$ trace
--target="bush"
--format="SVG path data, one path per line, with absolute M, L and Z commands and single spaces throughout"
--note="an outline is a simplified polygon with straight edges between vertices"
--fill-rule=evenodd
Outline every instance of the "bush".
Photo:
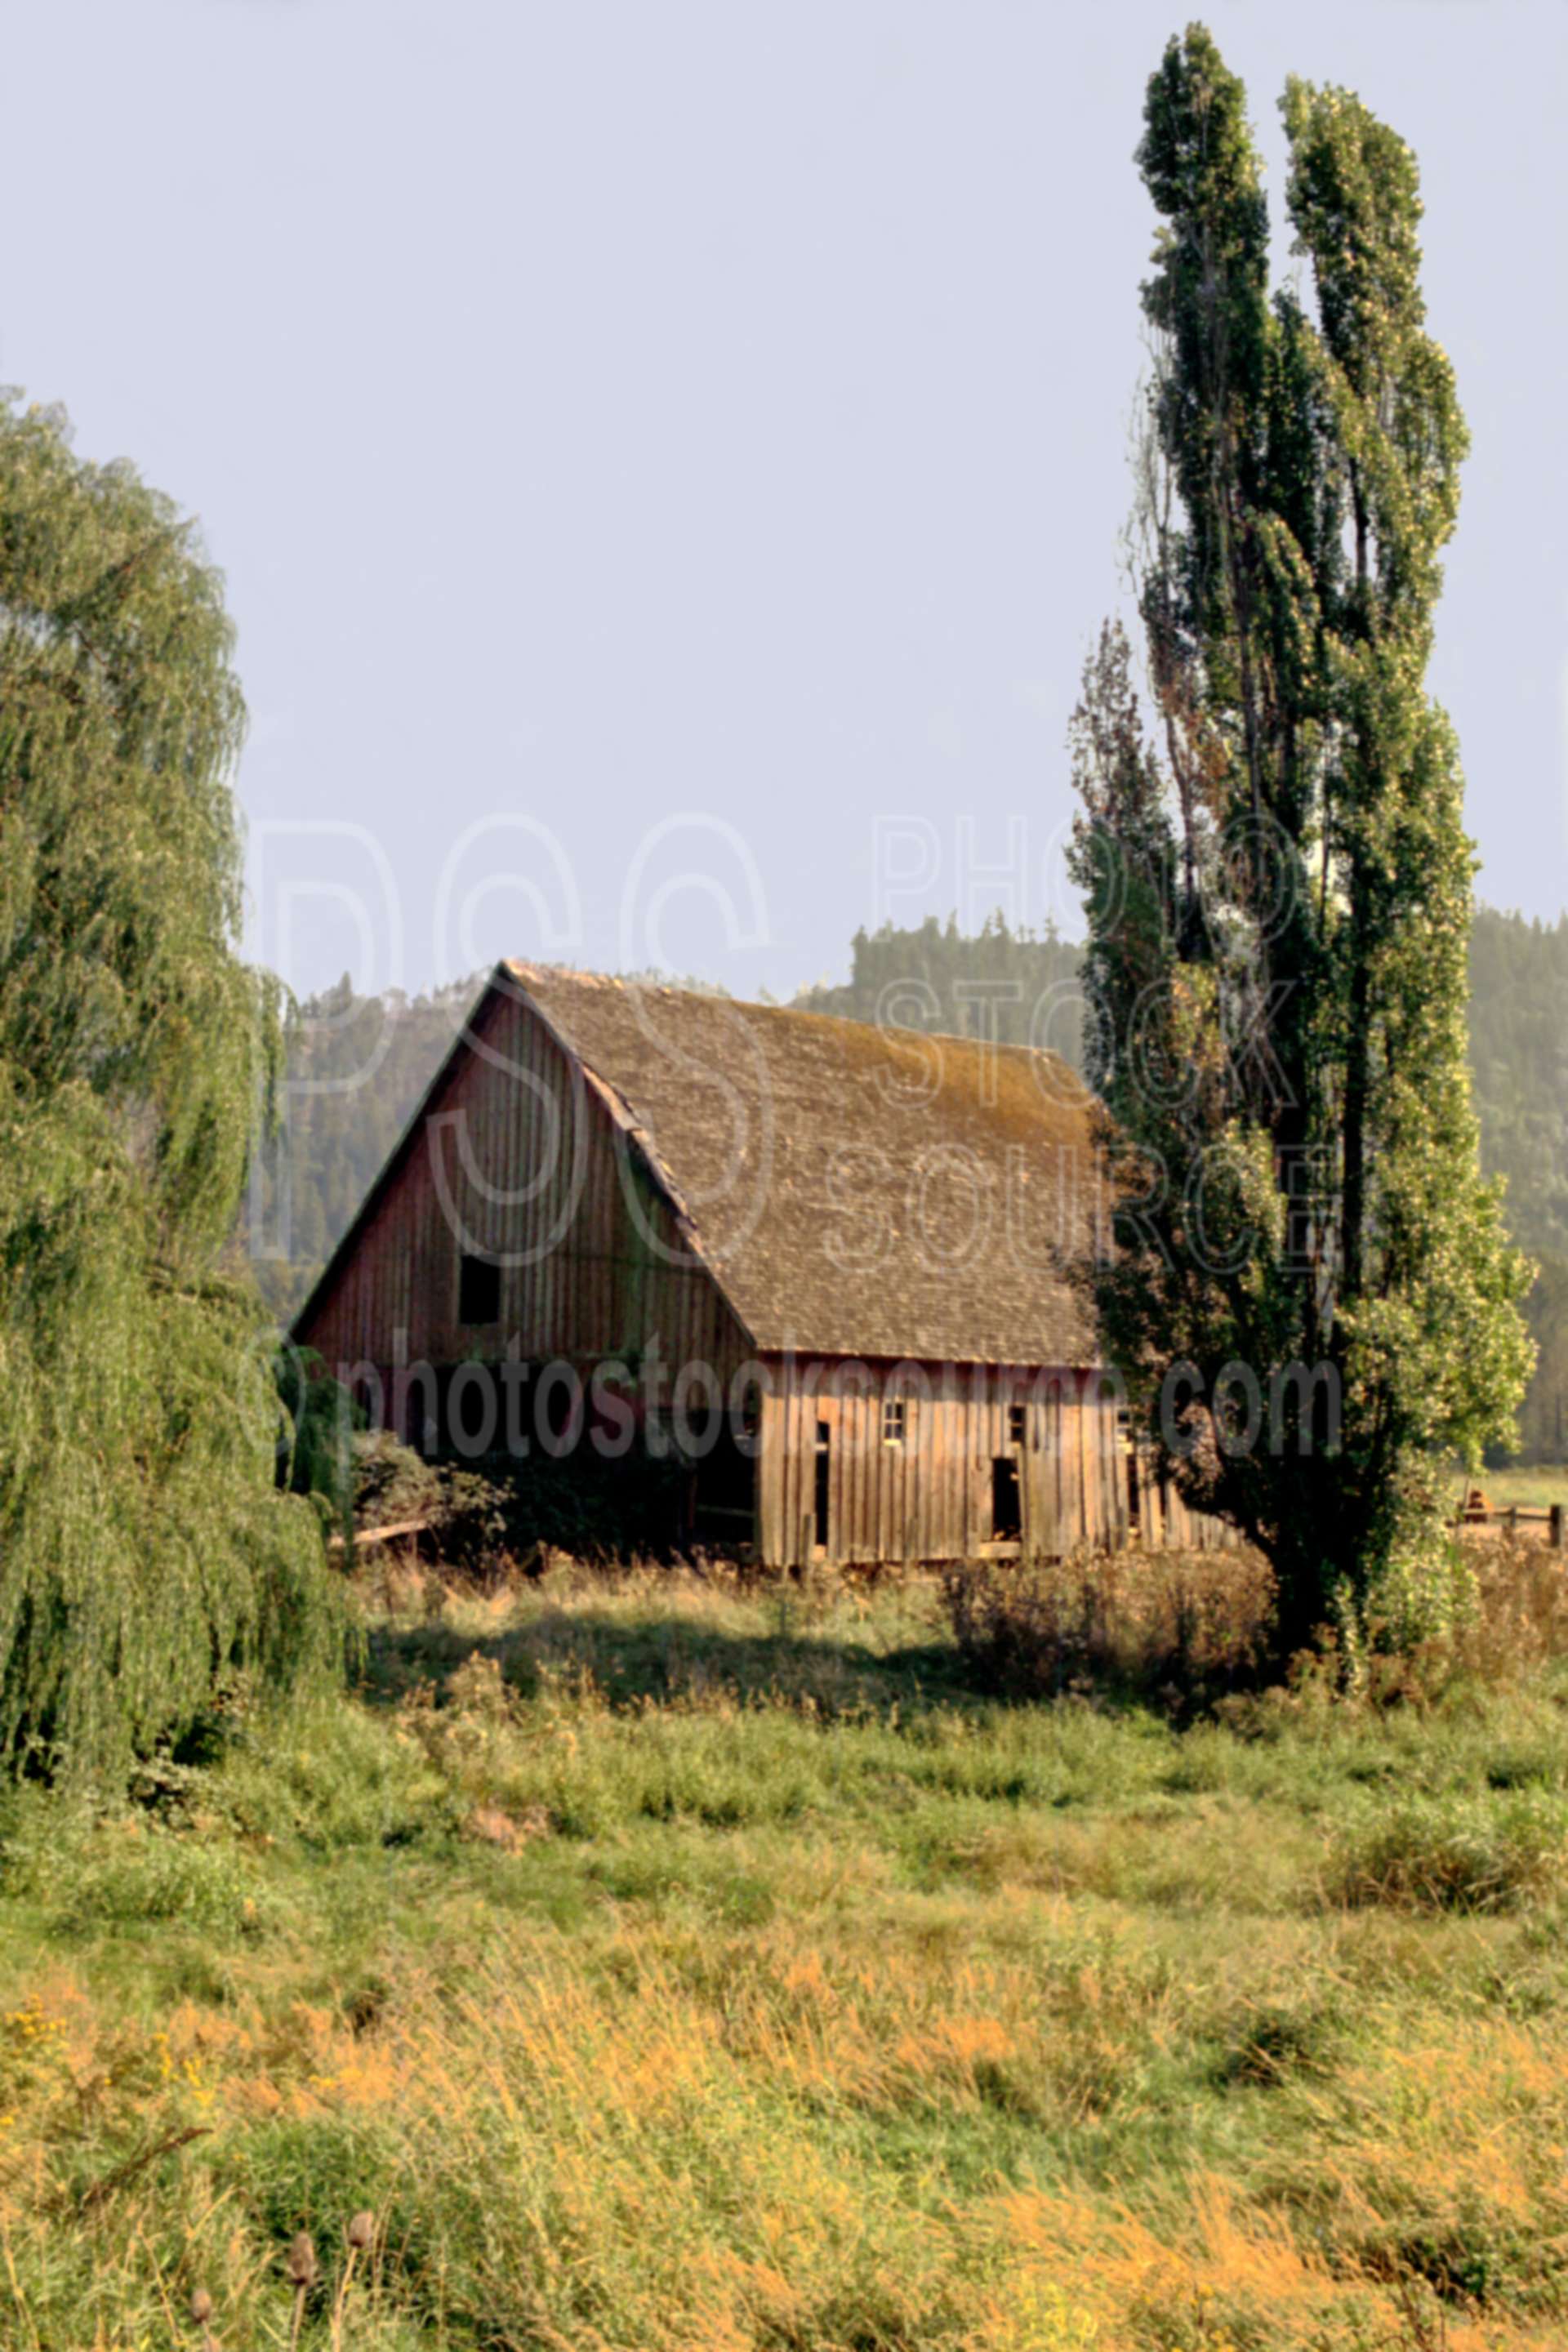
M 427 1462 L 388 1431 L 381 1430 L 357 1434 L 353 1443 L 355 1527 L 363 1533 L 422 1518 L 426 1524 L 426 1545 L 447 1565 L 479 1580 L 489 1580 L 508 1570 L 512 1563 L 514 1498 L 508 1486 L 474 1472 Z
M 1379 1905 L 1422 1912 L 1490 1913 L 1511 1909 L 1553 1892 L 1563 1881 L 1568 1856 L 1568 1810 L 1562 1799 L 1532 1791 L 1499 1799 L 1414 1799 L 1349 1825 L 1339 1832 L 1332 1846 L 1327 1890 L 1331 1899 L 1352 1907 Z
M 1034 1698 L 1095 1688 L 1188 1706 L 1204 1705 L 1253 1678 L 1268 1652 L 1274 1606 L 1274 1580 L 1260 1556 L 1249 1551 L 1189 1554 L 1130 1552 L 1084 1556 L 1043 1566 L 989 1563 L 955 1568 L 944 1580 L 944 1598 L 954 1637 L 973 1676 L 982 1686 L 1007 1697 Z
M 1321 1663 L 1340 1684 L 1376 1707 L 1431 1706 L 1467 1689 L 1518 1689 L 1568 1655 L 1568 1583 L 1561 1556 L 1539 1542 L 1511 1538 L 1502 1542 L 1479 1540 L 1448 1544 L 1427 1581 L 1433 1592 L 1442 1592 L 1438 1624 L 1419 1638 L 1401 1639 L 1397 1622 L 1368 1618 L 1365 1643 L 1355 1643 L 1336 1662 L 1331 1643 Z
M 84 1811 L 73 1817 L 31 1803 L 5 1841 L 0 1879 L 7 1896 L 39 1905 L 55 1932 L 75 1937 L 103 1927 L 120 1930 L 163 1924 L 231 1936 L 260 1934 L 277 1923 L 278 1897 L 258 1858 L 218 1838 L 201 1839 L 136 1812 L 95 1819 Z

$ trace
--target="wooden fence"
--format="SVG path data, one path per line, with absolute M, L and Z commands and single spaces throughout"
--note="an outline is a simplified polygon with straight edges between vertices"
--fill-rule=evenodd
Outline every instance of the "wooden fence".
M 1514 1536 L 1537 1528 L 1542 1532 L 1547 1548 L 1560 1552 L 1565 1549 L 1564 1526 L 1565 1513 L 1563 1505 L 1555 1504 L 1546 1507 L 1510 1506 L 1500 1509 L 1467 1504 L 1450 1523 L 1459 1532 L 1467 1529 L 1497 1530 Z

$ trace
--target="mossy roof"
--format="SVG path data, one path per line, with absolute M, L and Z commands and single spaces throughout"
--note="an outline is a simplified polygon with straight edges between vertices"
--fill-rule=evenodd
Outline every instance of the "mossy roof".
M 513 962 L 500 967 L 495 982 L 518 986 L 616 1105 L 700 1253 L 760 1350 L 1033 1365 L 1083 1365 L 1098 1359 L 1090 1318 L 1068 1269 L 1098 1244 L 1103 1214 L 1089 1093 L 1059 1057 L 1028 1049 L 904 1032 L 712 995 Z

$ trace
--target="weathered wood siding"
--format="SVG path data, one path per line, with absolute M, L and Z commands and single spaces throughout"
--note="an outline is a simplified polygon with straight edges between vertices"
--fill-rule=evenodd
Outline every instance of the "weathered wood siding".
M 1232 1529 L 1188 1508 L 1172 1490 L 1152 1485 L 1137 1464 L 1136 1488 L 1114 1385 L 1093 1370 L 963 1365 L 847 1366 L 832 1360 L 770 1360 L 757 1485 L 758 1557 L 771 1565 L 959 1560 L 987 1557 L 1052 1558 L 1083 1547 L 1117 1550 L 1133 1540 L 1153 1547 L 1211 1549 L 1235 1544 Z M 1016 1463 L 1020 1530 L 1000 1540 L 994 1521 L 994 1465 L 1004 1458 Z M 890 1444 L 883 1436 L 885 1403 L 894 1394 L 905 1401 L 903 1441 Z M 818 1528 L 818 1427 L 826 1433 L 827 1525 Z
M 1016 1461 L 1021 1530 L 1016 1548 L 1026 1556 L 1051 1555 L 1084 1543 L 1114 1545 L 1127 1539 L 1128 1488 L 1114 1395 L 1101 1398 L 1094 1373 L 978 1365 L 868 1367 L 774 1360 L 763 1412 L 758 1498 L 759 1555 L 766 1562 L 792 1566 L 817 1557 L 838 1562 L 958 1559 L 983 1556 L 993 1544 L 993 1465 L 998 1458 Z M 825 1547 L 817 1528 L 818 1424 L 826 1431 L 828 1517 Z M 884 1404 L 895 1393 L 905 1401 L 903 1442 L 883 1439 Z M 1023 1412 L 1022 1443 L 1014 1438 L 1013 1408 Z
M 1146 1475 L 1145 1465 L 1140 1464 L 1140 1488 L 1141 1503 L 1139 1539 L 1149 1548 L 1182 1550 L 1205 1550 L 1236 1549 L 1242 1539 L 1230 1523 L 1195 1510 L 1186 1504 L 1168 1481 L 1162 1483 Z
M 708 1270 L 694 1259 L 670 1203 L 655 1187 L 614 1103 L 564 1052 L 535 1013 L 520 1000 L 496 996 L 486 1002 L 476 1051 L 455 1057 L 410 1150 L 384 1185 L 359 1235 L 297 1334 L 344 1378 L 364 1366 L 384 1380 L 397 1364 L 454 1365 L 466 1360 L 566 1360 L 581 1369 L 647 1349 L 656 1339 L 667 1363 L 706 1362 L 727 1384 L 750 1353 L 747 1339 Z M 500 1265 L 500 1312 L 495 1323 L 474 1327 L 458 1321 L 459 1263 L 464 1253 L 495 1257 Z

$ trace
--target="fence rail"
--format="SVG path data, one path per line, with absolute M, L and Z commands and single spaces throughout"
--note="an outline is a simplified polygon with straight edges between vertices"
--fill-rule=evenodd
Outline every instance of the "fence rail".
M 377 1526 L 354 1529 L 352 1540 L 355 1549 L 422 1533 L 432 1524 L 426 1517 L 384 1526 Z M 343 1549 L 344 1538 L 340 1532 L 329 1538 L 329 1549 Z
M 1460 1532 L 1467 1528 L 1499 1528 L 1516 1535 L 1522 1530 L 1535 1528 L 1543 1528 L 1548 1548 L 1561 1552 L 1565 1547 L 1565 1510 L 1561 1503 L 1547 1507 L 1510 1506 L 1495 1509 L 1483 1502 L 1467 1502 L 1450 1524 Z

